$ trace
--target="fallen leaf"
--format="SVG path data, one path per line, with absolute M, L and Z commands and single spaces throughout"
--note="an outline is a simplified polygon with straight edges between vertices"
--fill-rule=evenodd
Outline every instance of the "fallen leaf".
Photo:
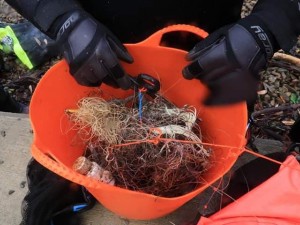
M 267 90 L 261 90 L 256 93 L 259 95 L 263 95 L 267 94 Z
M 295 120 L 291 120 L 293 119 L 289 120 L 286 120 L 282 121 L 283 124 L 288 126 L 292 126 L 295 122 Z

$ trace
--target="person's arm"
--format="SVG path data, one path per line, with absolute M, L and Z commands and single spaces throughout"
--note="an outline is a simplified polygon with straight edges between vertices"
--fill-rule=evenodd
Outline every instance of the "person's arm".
M 280 48 L 287 52 L 288 52 L 296 45 L 297 39 L 300 34 L 300 0 L 259 0 L 255 6 L 253 10 L 252 15 L 254 15 L 264 22 L 270 31 L 275 37 L 275 38 L 278 43 Z
M 129 63 L 133 62 L 132 58 L 120 41 L 103 25 L 83 10 L 79 4 L 74 0 L 5 0 L 23 16 L 30 21 L 42 31 L 52 38 L 57 40 L 61 45 L 62 52 L 70 67 L 70 72 L 79 84 L 90 86 L 98 86 L 103 82 L 116 87 L 120 87 L 127 90 L 131 85 L 131 81 L 121 66 L 119 61 L 122 60 Z
M 255 99 L 259 80 L 259 72 L 266 67 L 268 60 L 272 58 L 274 52 L 281 48 L 286 51 L 290 51 L 297 41 L 297 37 L 300 33 L 300 0 L 259 0 L 251 15 L 225 27 L 223 27 L 209 35 L 206 39 L 195 46 L 189 53 L 187 57 L 192 63 L 187 66 L 183 71 L 184 77 L 188 79 L 198 78 L 210 88 L 210 94 L 204 102 L 209 105 L 219 105 L 239 102 L 246 100 L 251 102 Z
M 72 11 L 80 9 L 80 7 L 75 0 L 71 0 L 14 0 L 4 0 L 26 19 L 27 19 L 49 36 L 55 39 L 57 30 L 52 29 L 55 21 L 60 17 Z

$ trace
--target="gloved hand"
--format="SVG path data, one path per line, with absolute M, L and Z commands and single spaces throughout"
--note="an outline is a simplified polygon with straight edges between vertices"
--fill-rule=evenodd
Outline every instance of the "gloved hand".
M 10 54 L 14 53 L 25 66 L 29 69 L 36 67 L 44 63 L 51 58 L 59 54 L 59 50 L 54 40 L 51 39 L 32 24 L 28 20 L 20 23 L 14 24 L 0 23 L 0 51 L 2 51 L 6 54 Z
M 223 27 L 209 35 L 208 37 L 199 43 L 187 54 L 187 59 L 193 62 L 183 69 L 183 74 L 186 79 L 191 79 L 196 78 L 201 80 L 210 89 L 210 94 L 204 102 L 208 105 L 219 105 L 239 102 L 244 100 L 253 101 L 256 97 L 256 93 L 259 80 L 259 71 L 266 67 L 267 62 L 272 56 L 276 47 L 276 43 L 273 36 L 261 20 L 255 16 L 248 16 L 234 24 Z
M 115 87 L 119 87 L 126 90 L 130 88 L 131 84 L 130 80 L 119 63 L 119 59 L 132 64 L 133 59 L 126 49 L 116 37 L 103 25 L 84 13 L 79 11 L 76 11 L 66 18 L 64 23 L 58 32 L 57 39 L 62 43 L 63 49 L 63 54 L 70 67 L 70 73 L 72 74 L 79 84 L 87 86 L 98 86 L 103 82 Z

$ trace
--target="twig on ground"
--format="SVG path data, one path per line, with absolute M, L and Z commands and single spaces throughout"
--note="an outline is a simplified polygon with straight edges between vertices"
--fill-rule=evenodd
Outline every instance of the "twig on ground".
M 253 119 L 260 115 L 267 114 L 271 114 L 276 113 L 282 111 L 291 110 L 295 110 L 299 108 L 300 108 L 300 104 L 294 104 L 290 105 L 287 105 L 275 107 L 268 108 L 254 112 L 252 113 L 251 118 Z
M 295 65 L 296 66 L 300 67 L 300 58 L 298 58 L 294 56 L 283 53 L 280 53 L 278 52 L 274 54 L 273 58 L 281 60 L 286 61 Z

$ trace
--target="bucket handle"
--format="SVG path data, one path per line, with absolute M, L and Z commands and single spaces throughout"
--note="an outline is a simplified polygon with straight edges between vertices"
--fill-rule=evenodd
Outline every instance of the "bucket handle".
M 137 44 L 140 45 L 155 46 L 159 46 L 163 36 L 164 35 L 170 32 L 177 32 L 175 31 L 182 32 L 189 32 L 194 34 L 199 37 L 204 39 L 205 38 L 208 36 L 208 33 L 200 28 L 195 26 L 184 24 L 175 24 L 177 25 L 172 25 L 164 28 L 156 32 L 143 41 Z
M 102 186 L 100 185 L 108 185 L 103 183 L 102 183 L 93 179 L 80 174 L 67 167 L 61 163 L 59 163 L 52 158 L 48 155 L 44 153 L 40 150 L 33 144 L 31 149 L 31 153 L 34 159 L 36 160 L 47 169 L 68 180 L 81 185 L 87 188 L 98 188 Z
M 88 188 L 98 188 L 105 184 L 97 181 L 93 179 L 82 175 L 74 171 L 68 167 L 56 161 L 51 157 L 40 150 L 39 150 L 35 144 L 33 144 L 31 150 L 32 155 L 38 162 L 51 171 L 73 182 L 81 185 Z M 201 38 L 205 38 L 208 34 L 207 32 L 195 26 L 183 24 L 178 24 L 176 25 L 172 25 L 164 28 L 156 32 L 143 41 L 135 45 L 159 46 L 162 38 L 164 34 L 171 32 L 183 32 L 181 31 L 193 33 Z

